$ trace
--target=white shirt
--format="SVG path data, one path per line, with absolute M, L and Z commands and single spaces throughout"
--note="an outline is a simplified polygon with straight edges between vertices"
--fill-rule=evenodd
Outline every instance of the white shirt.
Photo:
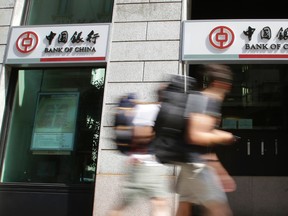
M 154 126 L 157 115 L 160 109 L 160 104 L 137 104 L 135 107 L 135 116 L 133 120 L 133 124 L 137 126 Z
M 137 126 L 153 126 L 155 125 L 155 121 L 157 117 L 158 113 L 160 109 L 160 104 L 137 104 L 135 107 L 135 116 L 133 120 L 133 124 Z M 136 159 L 137 162 L 143 163 L 148 166 L 162 166 L 162 164 L 158 163 L 154 155 L 150 154 L 131 154 L 130 159 Z

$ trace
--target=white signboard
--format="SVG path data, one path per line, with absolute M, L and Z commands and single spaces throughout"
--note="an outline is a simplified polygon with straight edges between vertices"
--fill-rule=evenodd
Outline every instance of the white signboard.
M 27 26 L 11 27 L 10 32 L 9 41 L 5 60 L 5 64 L 20 65 L 46 64 L 57 63 L 61 64 L 66 63 L 100 62 L 107 62 L 107 51 L 110 27 L 110 24 L 90 24 L 88 25 L 69 25 L 37 26 Z
M 191 20 L 183 22 L 182 47 L 182 61 L 188 61 L 215 60 L 288 60 L 288 20 L 209 20 Z

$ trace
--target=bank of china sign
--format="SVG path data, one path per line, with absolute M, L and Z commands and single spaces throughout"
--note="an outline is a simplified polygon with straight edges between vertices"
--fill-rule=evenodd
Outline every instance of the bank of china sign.
M 9 41 L 5 60 L 5 64 L 20 65 L 33 65 L 52 64 L 75 63 L 84 63 L 91 62 L 95 63 L 100 62 L 106 62 L 107 58 L 107 49 L 109 36 L 110 26 L 109 24 L 90 24 L 88 25 L 64 25 L 42 26 L 29 26 L 11 27 L 10 32 Z
M 182 61 L 189 61 L 226 60 L 288 60 L 288 20 L 225 20 L 217 21 L 213 20 L 193 21 L 183 21 L 182 48 Z

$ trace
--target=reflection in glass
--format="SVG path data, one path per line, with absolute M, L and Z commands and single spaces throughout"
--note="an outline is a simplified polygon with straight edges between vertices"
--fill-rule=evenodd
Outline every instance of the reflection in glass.
M 111 22 L 112 18 L 112 12 L 113 8 L 114 0 L 59 0 L 29 0 L 29 10 L 30 12 L 27 18 L 27 23 L 25 24 L 32 25 L 57 24 L 66 24 L 89 23 L 104 23 Z
M 12 116 L 10 120 L 6 142 L 5 156 L 2 171 L 1 182 L 25 182 L 48 183 L 69 183 L 94 182 L 96 169 L 102 107 L 105 73 L 105 68 L 94 69 L 90 68 L 85 69 L 69 68 L 54 69 L 38 70 L 34 69 L 28 70 L 19 70 L 18 83 L 16 88 L 12 112 Z M 79 102 L 75 103 L 78 109 L 76 123 L 75 136 L 73 146 L 69 151 L 63 151 L 59 149 L 50 149 L 45 147 L 50 146 L 53 139 L 38 139 L 37 146 L 41 146 L 41 149 L 31 149 L 33 130 L 38 95 L 66 95 L 76 91 L 79 96 Z M 50 130 L 61 130 L 56 125 L 62 124 L 60 120 L 64 117 L 65 103 L 59 103 L 53 105 L 53 100 L 48 100 L 47 106 L 53 106 L 43 117 L 41 123 Z M 55 116 L 55 105 L 57 106 L 57 119 Z M 48 126 L 53 124 L 53 128 Z
M 231 129 L 287 129 L 287 110 L 283 107 L 286 107 L 288 99 L 286 94 L 288 83 L 288 71 L 285 66 L 277 65 L 259 65 L 255 64 L 251 65 L 240 65 L 236 64 L 234 65 L 230 65 L 233 71 L 233 84 L 232 89 L 228 96 L 227 96 L 223 105 L 223 111 L 224 127 L 226 129 L 230 128 Z M 205 86 L 205 78 L 197 77 L 200 76 L 196 73 L 198 65 L 190 65 L 190 76 L 195 76 L 199 80 L 202 86 Z

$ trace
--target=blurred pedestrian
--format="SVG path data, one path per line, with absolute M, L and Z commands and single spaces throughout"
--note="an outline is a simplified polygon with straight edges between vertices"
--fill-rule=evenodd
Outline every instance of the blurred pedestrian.
M 197 112 L 188 110 L 187 132 L 186 137 L 187 143 L 198 147 L 193 150 L 192 156 L 192 162 L 182 163 L 178 163 L 181 168 L 177 181 L 176 190 L 179 195 L 179 203 L 177 216 L 191 216 L 191 203 L 201 204 L 206 208 L 202 215 L 217 216 L 229 216 L 233 215 L 231 210 L 224 190 L 229 191 L 234 191 L 236 186 L 234 181 L 219 161 L 217 156 L 212 150 L 206 151 L 216 145 L 228 145 L 235 142 L 235 138 L 232 133 L 217 129 L 221 115 L 220 108 L 225 97 L 230 91 L 232 83 L 232 73 L 229 66 L 212 64 L 202 66 L 202 72 L 207 81 L 207 87 L 201 91 L 199 100 L 206 100 L 207 103 L 205 108 Z
M 207 83 L 206 87 L 200 90 L 196 89 L 197 83 L 194 78 L 182 76 L 174 76 L 167 88 L 163 90 L 162 95 L 163 99 L 160 111 L 157 117 L 155 128 L 156 136 L 153 142 L 153 147 L 158 160 L 163 163 L 179 165 L 181 169 L 178 176 L 175 190 L 179 196 L 179 203 L 177 212 L 177 216 L 191 216 L 191 205 L 202 206 L 201 211 L 202 215 L 209 216 L 231 216 L 232 212 L 229 206 L 225 191 L 233 191 L 237 187 L 234 181 L 220 162 L 217 156 L 213 151 L 213 147 L 219 144 L 224 145 L 232 144 L 236 138 L 229 132 L 217 129 L 221 116 L 221 106 L 226 94 L 230 91 L 232 82 L 232 72 L 228 66 L 211 64 L 201 66 L 201 75 Z
M 159 103 L 142 103 L 138 101 L 134 107 L 133 130 L 133 138 L 132 143 L 133 149 L 127 157 L 126 165 L 127 165 L 128 174 L 123 182 L 122 189 L 122 199 L 119 206 L 109 212 L 108 216 L 120 216 L 125 215 L 126 208 L 142 197 L 149 199 L 151 206 L 151 216 L 171 216 L 171 209 L 169 206 L 169 187 L 168 180 L 165 176 L 165 166 L 157 161 L 149 146 L 150 143 L 154 134 L 153 128 L 160 105 Z

